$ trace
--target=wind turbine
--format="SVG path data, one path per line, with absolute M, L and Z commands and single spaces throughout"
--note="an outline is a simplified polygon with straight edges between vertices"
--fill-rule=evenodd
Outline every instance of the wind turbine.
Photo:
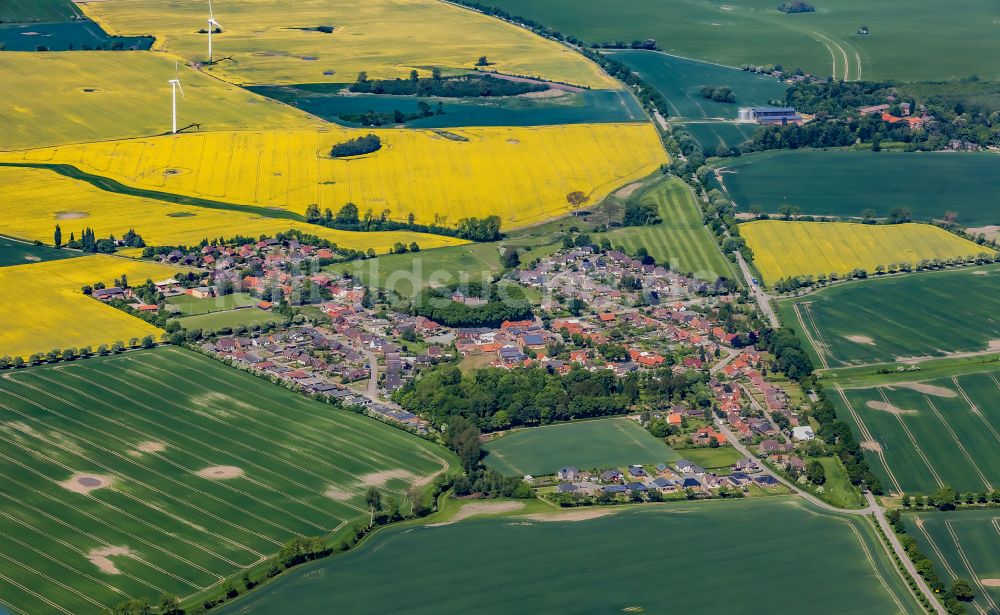
M 177 91 L 180 90 L 182 97 L 186 98 L 183 91 L 177 72 L 177 65 L 175 62 L 175 78 L 168 81 L 172 88 L 172 134 L 177 134 Z
M 221 26 L 214 18 L 214 14 L 212 8 L 211 0 L 208 1 L 210 14 L 208 20 L 208 63 L 213 64 L 213 54 L 212 37 L 214 28 L 219 28 L 221 31 Z

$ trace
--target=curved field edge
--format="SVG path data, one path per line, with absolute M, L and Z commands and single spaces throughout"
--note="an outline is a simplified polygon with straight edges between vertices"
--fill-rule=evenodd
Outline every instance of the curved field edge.
M 4 215 L 0 222 L 0 233 L 46 244 L 52 244 L 55 226 L 59 224 L 65 241 L 72 233 L 81 233 L 84 227 L 92 228 L 99 237 L 121 236 L 133 228 L 148 245 L 168 246 L 197 244 L 203 239 L 231 238 L 235 236 L 256 237 L 295 230 L 329 240 L 341 248 L 365 251 L 370 248 L 379 253 L 386 253 L 398 242 L 408 245 L 414 241 L 423 249 L 468 244 L 465 240 L 441 235 L 402 231 L 351 232 L 306 223 L 300 215 L 287 211 L 235 205 L 125 186 L 116 181 L 82 172 L 70 165 L 12 164 L 0 163 L 0 199 L 4 204 Z
M 330 147 L 359 135 L 360 131 L 332 126 L 322 131 L 276 131 L 203 133 L 74 145 L 0 154 L 0 162 L 73 165 L 85 173 L 109 178 L 129 187 L 171 193 L 219 202 L 275 208 L 301 214 L 312 204 L 337 211 L 348 201 L 379 216 L 386 209 L 391 219 L 406 220 L 411 213 L 417 223 L 455 225 L 461 218 L 500 216 L 504 230 L 526 226 L 571 212 L 579 207 L 571 202 L 570 194 L 582 193 L 587 203 L 598 203 L 617 187 L 647 176 L 669 160 L 652 125 L 635 123 L 530 127 L 495 127 L 456 129 L 443 133 L 421 130 L 394 129 L 370 130 L 382 139 L 382 149 L 372 154 L 345 159 L 331 159 Z
M 618 582 L 646 573 L 655 565 L 687 570 L 692 574 L 664 576 L 663 583 L 686 589 L 671 593 L 672 604 L 680 608 L 725 608 L 730 612 L 760 612 L 770 600 L 781 600 L 784 608 L 834 613 L 856 608 L 865 613 L 920 613 L 919 606 L 879 542 L 870 520 L 821 512 L 792 498 L 776 497 L 757 500 L 698 502 L 575 511 L 592 519 L 560 522 L 561 512 L 524 516 L 509 511 L 498 518 L 473 519 L 438 527 L 399 527 L 380 530 L 370 541 L 344 555 L 308 565 L 222 608 L 221 613 L 255 612 L 265 615 L 284 609 L 331 609 L 339 603 L 358 605 L 372 612 L 383 612 L 388 597 L 362 601 L 360 594 L 370 588 L 371 575 L 384 574 L 396 579 L 393 586 L 411 596 L 417 612 L 459 611 L 471 608 L 490 613 L 529 609 L 575 610 L 576 606 L 606 610 L 651 609 L 662 604 L 664 587 Z M 774 573 L 772 583 L 789 587 L 775 592 L 739 591 L 736 586 L 761 582 L 724 564 L 736 560 L 752 568 L 757 558 Z M 519 586 L 520 591 L 505 594 L 501 604 L 486 605 L 479 600 L 477 587 L 485 580 Z M 416 563 L 410 560 L 425 551 L 426 541 L 447 550 L 451 557 Z M 801 558 L 819 548 L 825 554 L 816 567 L 800 567 Z M 448 586 L 426 580 L 445 577 L 470 591 L 442 593 Z M 583 569 L 563 563 L 582 558 L 599 563 Z M 768 549 L 759 541 L 744 541 L 746 530 L 767 538 Z M 830 577 L 849 573 L 852 589 Z M 552 592 L 553 583 L 566 591 Z M 536 571 L 550 571 L 541 579 Z M 733 524 L 734 515 L 744 522 Z
M 934 226 L 912 223 L 892 225 L 869 225 L 841 222 L 818 222 L 759 220 L 740 224 L 739 230 L 754 254 L 754 263 L 768 285 L 787 277 L 829 275 L 833 273 L 843 278 L 859 267 L 873 274 L 878 264 L 888 268 L 889 264 L 907 262 L 914 266 L 921 260 L 963 258 L 993 251 Z

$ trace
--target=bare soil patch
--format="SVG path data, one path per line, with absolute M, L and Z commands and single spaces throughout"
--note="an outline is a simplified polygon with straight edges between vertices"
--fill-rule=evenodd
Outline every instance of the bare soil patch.
M 87 494 L 95 490 L 111 486 L 113 482 L 113 478 L 108 476 L 86 473 L 75 473 L 67 480 L 59 484 L 64 488 L 75 493 Z
M 866 403 L 867 407 L 877 410 L 899 415 L 913 415 L 918 414 L 918 411 L 910 409 L 903 409 L 884 402 L 871 400 Z
M 110 558 L 114 556 L 121 557 L 130 557 L 134 555 L 128 547 L 103 547 L 99 548 L 91 549 L 88 554 L 88 560 L 96 566 L 103 572 L 107 574 L 121 574 L 121 572 Z
M 996 578 L 990 579 L 980 579 L 981 584 L 986 587 L 1000 587 L 1000 579 Z
M 928 395 L 947 398 L 953 398 L 959 396 L 956 392 L 948 388 L 916 382 L 907 382 L 903 383 L 898 383 L 895 385 L 917 391 Z
M 550 88 L 551 89 L 535 92 L 530 92 L 518 95 L 517 97 L 533 99 L 544 99 L 560 97 L 568 94 L 569 93 L 566 89 Z
M 518 511 L 524 508 L 524 503 L 520 502 L 477 502 L 464 505 L 453 515 L 449 521 L 435 524 L 430 524 L 429 527 L 435 527 L 447 525 L 478 515 L 500 514 Z
M 861 344 L 870 345 L 875 346 L 875 341 L 871 337 L 860 335 L 848 335 L 844 337 L 853 342 Z
M 996 239 L 1000 238 L 1000 225 L 988 225 L 988 226 L 969 228 L 965 229 L 969 234 L 975 236 L 981 234 L 985 235 L 986 239 Z
M 862 440 L 860 444 L 862 449 L 877 453 L 881 453 L 882 449 L 880 445 L 876 442 L 871 440 Z
M 244 472 L 241 468 L 234 466 L 213 466 L 201 470 L 197 472 L 197 475 L 204 478 L 215 479 L 231 479 L 243 477 Z
M 594 519 L 614 514 L 612 510 L 592 509 L 590 510 L 575 510 L 567 512 L 543 513 L 524 515 L 523 518 L 545 522 L 576 522 Z
M 139 451 L 148 453 L 159 452 L 166 450 L 166 446 L 162 443 L 154 441 L 147 441 L 139 444 L 137 448 Z
M 346 501 L 353 497 L 356 494 L 341 488 L 331 486 L 323 493 L 327 497 L 339 501 Z
M 623 187 L 616 191 L 614 194 L 615 197 L 621 199 L 627 199 L 639 189 L 643 184 L 642 182 L 634 182 Z
M 59 220 L 80 219 L 89 217 L 90 214 L 86 212 L 72 211 L 57 211 L 54 219 Z
M 508 144 L 515 145 L 519 145 L 521 142 L 517 139 L 510 139 L 506 140 L 507 145 Z
M 361 477 L 361 484 L 365 487 L 375 486 L 376 487 L 382 487 L 391 480 L 397 479 L 407 481 L 416 485 L 425 484 L 427 481 L 407 470 L 397 469 L 370 473 Z

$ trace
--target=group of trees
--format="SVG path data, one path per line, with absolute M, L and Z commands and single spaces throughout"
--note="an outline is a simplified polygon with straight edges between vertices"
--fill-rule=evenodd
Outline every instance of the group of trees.
M 875 476 L 864 457 L 864 453 L 849 424 L 838 418 L 835 408 L 826 396 L 822 389 L 817 387 L 818 400 L 811 405 L 810 414 L 819 424 L 818 437 L 827 444 L 828 450 L 840 458 L 852 484 L 865 486 L 877 495 L 882 493 L 881 481 Z
M 356 138 L 334 145 L 331 150 L 331 156 L 335 158 L 363 155 L 377 151 L 381 148 L 381 140 L 377 135 L 369 134 L 364 136 Z
M 405 221 L 392 220 L 391 210 L 387 208 L 376 213 L 370 208 L 361 214 L 356 204 L 348 202 L 335 213 L 329 208 L 321 211 L 318 205 L 312 204 L 307 207 L 305 214 L 308 223 L 344 230 L 364 232 L 404 230 L 458 237 L 472 241 L 486 242 L 499 240 L 502 236 L 500 218 L 494 215 L 482 218 L 473 217 L 460 219 L 455 227 L 444 226 L 445 217 L 437 217 L 434 224 L 418 224 L 413 213 L 408 214 Z M 374 251 L 370 250 L 368 256 L 375 256 Z M 344 254 L 350 251 L 340 250 Z M 332 249 L 337 249 L 334 243 Z
M 497 369 L 484 369 L 464 375 L 456 366 L 444 366 L 408 383 L 393 396 L 404 409 L 424 415 L 437 425 L 451 425 L 452 417 L 462 417 L 478 430 L 493 431 L 519 425 L 537 425 L 578 418 L 624 414 L 639 398 L 639 382 L 637 374 L 619 380 L 608 370 L 593 372 L 577 368 L 564 375 L 541 368 Z M 450 445 L 465 460 L 461 448 Z
M 450 327 L 498 327 L 505 321 L 517 321 L 530 319 L 532 315 L 531 304 L 526 299 L 520 287 L 509 285 L 502 286 L 492 285 L 486 287 L 474 282 L 462 291 L 468 296 L 482 299 L 485 303 L 472 305 L 452 300 L 453 289 L 447 288 L 425 290 L 415 298 L 410 307 L 411 313 L 430 319 Z
M 801 0 L 792 0 L 790 1 L 784 2 L 777 6 L 777 10 L 787 14 L 793 14 L 815 12 L 815 7 Z
M 645 226 L 658 224 L 662 221 L 660 215 L 658 206 L 654 202 L 644 201 L 633 199 L 626 204 L 622 221 L 622 226 Z
M 442 77 L 440 69 L 434 68 L 431 78 L 421 78 L 416 70 L 411 71 L 408 79 L 370 80 L 365 72 L 360 73 L 356 81 L 349 88 L 350 92 L 392 95 L 410 95 L 424 97 L 467 98 L 516 96 L 527 93 L 547 90 L 549 86 L 542 84 L 507 80 L 484 74 L 466 75 L 450 77 Z M 485 63 L 478 66 L 488 66 L 488 60 L 483 56 L 480 60 Z
M 947 486 L 943 486 L 933 493 L 929 495 L 913 494 L 904 494 L 902 498 L 902 504 L 904 508 L 912 508 L 933 507 L 943 511 L 953 510 L 957 507 L 963 505 L 975 505 L 1000 504 L 1000 489 L 993 489 L 989 492 L 981 491 L 977 493 L 969 492 L 962 494 Z
M 732 103 L 736 101 L 736 97 L 730 88 L 725 86 L 720 87 L 702 86 L 699 91 L 699 95 L 703 98 L 717 102 Z
M 75 234 L 71 233 L 68 241 L 63 245 L 63 235 L 61 226 L 56 224 L 53 235 L 53 243 L 56 248 L 67 247 L 85 252 L 110 254 L 115 252 L 119 243 L 112 234 L 107 238 L 98 238 L 92 228 L 86 226 L 81 232 L 80 239 L 76 238 Z M 120 244 L 126 247 L 139 248 L 146 247 L 146 244 L 140 235 L 136 233 L 134 229 L 129 229 L 122 238 Z
M 813 363 L 803 348 L 801 342 L 793 330 L 786 328 L 775 329 L 765 328 L 759 333 L 760 345 L 765 351 L 775 356 L 774 369 L 783 373 L 794 380 L 801 381 L 811 376 L 813 369 Z
M 445 113 L 443 103 L 439 101 L 435 111 L 432 111 L 431 106 L 423 101 L 418 101 L 417 106 L 417 112 L 407 113 L 397 109 L 389 113 L 379 112 L 371 109 L 360 114 L 344 114 L 339 117 L 345 121 L 371 127 L 396 124 L 402 124 L 411 121 Z

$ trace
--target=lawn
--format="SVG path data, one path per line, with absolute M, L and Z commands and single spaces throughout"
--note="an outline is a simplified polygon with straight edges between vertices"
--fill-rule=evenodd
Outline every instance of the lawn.
M 824 468 L 826 480 L 823 486 L 825 491 L 820 497 L 838 508 L 861 508 L 865 506 L 865 500 L 856 488 L 852 485 L 843 465 L 837 457 L 823 457 L 818 459 Z
M 1000 438 L 1000 407 L 996 403 L 1000 390 L 1000 370 L 917 382 L 918 374 L 909 382 L 900 382 L 873 388 L 840 390 L 837 386 L 830 391 L 840 418 L 851 423 L 866 452 L 866 456 L 887 491 L 898 493 L 931 493 L 944 484 L 962 492 L 987 489 L 1000 483 L 1000 457 L 996 453 Z
M 944 80 L 976 75 L 989 80 L 1000 78 L 1000 43 L 994 33 L 1000 14 L 1000 6 L 978 0 L 954 0 L 944 12 L 937 0 L 915 0 L 906 4 L 905 10 L 867 0 L 839 0 L 833 3 L 814 3 L 815 13 L 788 15 L 778 12 L 774 0 L 728 0 L 725 4 L 695 0 L 667 2 L 660 0 L 637 0 L 626 3 L 614 3 L 603 0 L 493 0 L 489 3 L 589 42 L 633 41 L 654 38 L 661 49 L 678 55 L 723 63 L 731 66 L 781 64 L 787 71 L 799 67 L 820 77 L 843 79 Z M 856 34 L 861 26 L 868 26 L 870 35 Z
M 613 123 L 643 121 L 645 117 L 643 110 L 629 90 L 587 90 L 577 93 L 565 92 L 556 98 L 528 98 L 519 96 L 498 98 L 465 99 L 363 94 L 340 95 L 335 87 L 331 93 L 319 93 L 290 86 L 254 86 L 249 90 L 270 97 L 337 124 L 356 127 L 361 125 L 341 119 L 345 115 L 352 116 L 374 111 L 391 115 L 397 110 L 407 114 L 417 114 L 420 102 L 430 105 L 435 114 L 406 122 L 406 128 L 444 128 L 470 126 L 533 126 L 609 122 Z M 438 102 L 443 105 L 443 115 L 436 114 Z
M 538 613 L 707 612 L 751 615 L 763 612 L 877 615 L 920 612 L 920 607 L 898 575 L 866 520 L 832 516 L 786 496 L 747 500 L 645 505 L 591 520 L 572 522 L 525 520 L 510 517 L 474 519 L 437 527 L 399 527 L 380 532 L 356 551 L 307 566 L 220 610 L 223 615 L 251 612 L 260 615 L 300 612 L 386 613 L 398 611 L 400 596 L 406 596 L 407 613 Z M 392 578 L 393 591 L 371 591 Z M 445 557 L 427 558 L 430 551 L 449 554 Z
M 992 613 L 1000 612 L 1000 551 L 996 547 L 998 538 L 1000 515 L 994 510 L 966 510 L 943 513 L 939 512 L 916 513 L 904 515 L 908 534 L 914 537 L 924 553 L 934 561 L 936 570 L 943 580 L 949 584 L 953 579 L 962 579 L 969 582 L 976 597 L 969 612 Z
M 634 255 L 639 248 L 644 248 L 660 264 L 680 273 L 691 274 L 701 279 L 713 281 L 720 277 L 736 279 L 732 265 L 722 253 L 710 231 L 703 225 L 699 207 L 689 187 L 679 179 L 671 178 L 656 183 L 639 194 L 632 197 L 644 202 L 654 203 L 659 209 L 662 223 L 651 226 L 630 227 L 613 230 L 604 235 L 594 235 L 595 241 L 607 237 L 616 248 Z
M 836 285 L 802 297 L 780 301 L 777 306 L 783 323 L 799 332 L 811 351 L 817 366 L 834 368 L 852 365 L 897 361 L 905 357 L 941 356 L 948 353 L 985 351 L 989 348 L 1000 350 L 993 341 L 1000 340 L 1000 265 L 889 277 Z
M 859 268 L 873 274 L 877 266 L 887 267 L 894 263 L 908 263 L 913 267 L 922 260 L 945 259 L 973 256 L 992 251 L 935 226 L 915 223 L 891 225 L 868 225 L 844 222 L 817 222 L 762 220 L 739 224 L 739 230 L 754 254 L 754 261 L 766 284 L 770 285 L 784 278 L 835 274 L 842 277 Z
M 454 71 L 472 70 L 484 54 L 490 63 L 488 69 L 516 75 L 534 76 L 596 88 L 615 88 L 615 82 L 582 56 L 556 42 L 537 37 L 516 26 L 434 0 L 344 0 L 332 3 L 327 0 L 300 0 L 292 3 L 269 0 L 216 0 L 213 16 L 223 25 L 223 32 L 213 38 L 215 57 L 232 57 L 233 62 L 221 62 L 202 68 L 214 76 L 238 84 L 285 84 L 353 81 L 362 70 L 371 78 L 407 77 L 413 68 L 428 74 L 432 66 Z M 166 13 L 161 0 L 113 0 L 82 6 L 85 13 L 116 34 L 140 33 L 157 35 L 158 46 L 191 62 L 203 62 L 207 55 L 207 37 L 195 35 L 191 24 L 204 24 L 208 9 L 201 0 L 185 0 L 173 3 Z M 304 29 L 333 25 L 332 34 Z
M 247 307 L 255 305 L 258 301 L 246 293 L 235 293 L 227 295 L 202 299 L 186 294 L 167 298 L 166 302 L 180 309 L 179 316 L 190 316 Z
M 234 328 L 240 326 L 251 326 L 255 324 L 263 324 L 269 322 L 281 322 L 284 318 L 273 313 L 255 308 L 247 308 L 194 315 L 175 319 L 185 330 L 200 329 L 210 331 L 218 331 L 224 328 Z
M 170 88 L 166 81 L 175 77 L 175 61 L 161 54 L 134 52 L 75 51 L 71 53 L 0 53 L 0 71 L 7 86 L 4 105 L 0 106 L 0 122 L 4 127 L 0 150 L 12 150 L 63 144 L 164 134 L 171 129 Z M 181 65 L 178 73 L 186 96 L 178 99 L 178 121 L 180 128 L 197 122 L 204 130 L 288 128 L 318 126 L 318 121 L 292 108 L 205 75 Z
M 83 253 L 77 251 L 56 249 L 48 246 L 37 246 L 32 243 L 27 243 L 0 236 L 0 267 L 25 264 L 44 261 L 58 260 L 83 256 Z
M 711 472 L 721 475 L 729 475 L 732 471 L 731 466 L 745 457 L 731 446 L 721 446 L 718 448 L 702 447 L 675 449 L 677 454 L 682 458 L 693 462 Z
M 726 191 L 742 212 L 758 206 L 764 212 L 776 213 L 784 205 L 796 207 L 805 215 L 860 217 L 866 209 L 872 209 L 877 217 L 887 218 L 893 208 L 906 208 L 918 220 L 943 219 L 947 210 L 957 214 L 956 223 L 966 228 L 1000 224 L 1000 213 L 994 205 L 1000 197 L 1000 157 L 993 153 L 972 153 L 934 152 L 912 153 L 833 150 L 801 150 L 764 152 L 721 161 L 718 165 Z
M 94 613 L 132 596 L 157 596 L 164 591 L 186 598 L 275 554 L 284 542 L 297 535 L 328 535 L 368 517 L 362 494 L 368 485 L 379 485 L 385 497 L 400 502 L 410 485 L 449 466 L 452 456 L 435 445 L 368 418 L 319 403 L 190 351 L 160 349 L 20 371 L 0 380 L 0 396 L 7 419 L 1 430 L 0 480 L 4 514 L 0 517 L 0 553 L 17 553 L 17 558 L 6 557 L 0 584 L 3 601 L 18 612 Z
M 0 166 L 0 200 L 4 205 L 4 215 L 0 220 L 0 232 L 13 237 L 52 244 L 55 225 L 60 225 L 65 243 L 73 232 L 78 238 L 85 227 L 93 228 L 98 237 L 121 236 L 132 228 L 151 246 L 195 245 L 203 239 L 230 238 L 238 235 L 252 237 L 275 234 L 293 229 L 324 238 L 344 248 L 363 250 L 370 248 L 384 254 L 398 242 L 408 244 L 413 241 L 426 248 L 467 243 L 452 237 L 405 231 L 392 231 L 367 233 L 343 231 L 278 217 L 273 210 L 249 207 L 233 212 L 225 203 L 213 208 L 173 203 L 158 199 L 117 193 L 99 188 L 86 181 L 65 176 L 49 169 Z
M 739 107 L 766 106 L 775 101 L 782 101 L 788 86 L 775 78 L 732 68 L 651 51 L 626 50 L 606 52 L 609 58 L 626 64 L 648 84 L 660 92 L 667 101 L 666 112 L 672 120 L 706 119 L 710 118 L 736 120 Z M 700 90 L 705 85 L 713 88 L 730 87 L 736 99 L 735 102 L 718 102 L 707 99 L 700 95 Z
M 580 191 L 588 204 L 595 204 L 621 186 L 645 177 L 669 160 L 651 124 L 582 124 L 540 127 L 482 127 L 449 130 L 445 135 L 430 130 L 382 129 L 369 131 L 381 137 L 381 149 L 369 155 L 334 160 L 329 154 L 331 147 L 370 132 L 330 125 L 322 130 L 295 130 L 193 133 L 122 141 L 103 141 L 0 155 L 0 162 L 70 164 L 83 171 L 118 181 L 126 186 L 303 214 L 311 204 L 336 212 L 348 202 L 355 203 L 363 215 L 369 208 L 377 217 L 387 210 L 390 218 L 405 221 L 411 213 L 417 223 L 455 226 L 462 218 L 499 216 L 505 231 L 561 216 L 578 208 L 568 196 Z
M 157 341 L 163 332 L 154 326 L 83 294 L 81 288 L 101 281 L 110 287 L 114 280 L 124 274 L 134 283 L 142 283 L 147 279 L 160 280 L 172 277 L 179 269 L 163 265 L 104 255 L 81 257 L 5 267 L 0 267 L 0 287 L 18 290 L 6 294 L 0 314 L 0 356 L 21 356 L 25 358 L 34 353 L 46 353 L 53 349 L 79 348 L 85 346 L 110 345 L 116 341 L 128 342 L 131 337 L 142 338 L 151 334 Z
M 507 475 L 520 476 L 527 474 L 546 475 L 555 474 L 560 468 L 570 466 L 583 470 L 655 464 L 679 459 L 679 455 L 650 434 L 630 418 L 611 418 L 567 423 L 515 430 L 484 445 L 486 453 L 485 465 Z

